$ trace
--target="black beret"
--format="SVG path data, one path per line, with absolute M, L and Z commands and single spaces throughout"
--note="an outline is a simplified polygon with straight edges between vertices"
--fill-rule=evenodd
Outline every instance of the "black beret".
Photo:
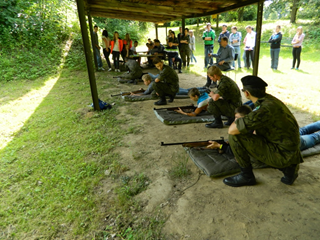
M 241 81 L 243 85 L 243 87 L 249 86 L 253 88 L 264 88 L 268 86 L 268 84 L 259 77 L 251 75 L 250 75 L 243 77 L 241 80 Z

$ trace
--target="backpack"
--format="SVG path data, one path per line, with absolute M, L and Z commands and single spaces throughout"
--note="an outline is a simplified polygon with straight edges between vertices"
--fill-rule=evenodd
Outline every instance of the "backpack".
M 99 100 L 99 104 L 100 110 L 112 109 L 110 108 L 112 108 L 111 104 L 105 102 L 99 99 L 97 100 Z M 92 102 L 91 107 L 94 107 L 94 105 Z

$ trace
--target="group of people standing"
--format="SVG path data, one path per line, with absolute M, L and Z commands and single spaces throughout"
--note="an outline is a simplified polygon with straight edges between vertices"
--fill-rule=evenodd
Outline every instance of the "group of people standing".
M 119 37 L 119 32 L 115 31 L 111 40 L 107 30 L 103 30 L 102 35 L 102 45 L 103 53 L 109 68 L 108 71 L 112 71 L 111 63 L 110 63 L 109 57 L 111 53 L 114 63 L 114 67 L 116 72 L 120 72 L 120 55 L 124 62 L 125 58 L 134 53 L 138 43 L 136 40 L 133 45 L 133 43 L 128 32 L 123 39 Z M 100 51 L 101 47 L 99 46 L 98 35 L 98 26 L 95 24 L 94 29 L 92 36 L 92 40 L 94 49 L 94 54 L 98 64 L 98 70 L 104 70 L 101 58 Z
M 238 68 L 241 68 L 241 47 L 242 35 L 234 25 L 231 29 L 231 34 L 227 29 L 227 25 L 223 24 L 221 33 L 220 34 L 218 40 L 220 47 L 217 54 L 213 54 L 214 49 L 215 31 L 211 28 L 211 24 L 207 22 L 202 38 L 204 41 L 204 51 L 205 57 L 204 61 L 205 67 L 216 65 L 223 71 L 235 66 L 236 59 L 238 63 Z M 255 33 L 250 25 L 246 27 L 246 35 L 243 42 L 244 48 L 243 56 L 244 66 L 249 69 L 254 60 L 254 51 L 256 39 L 256 31 Z M 277 70 L 278 68 L 282 36 L 281 29 L 281 25 L 276 25 L 275 32 L 268 41 L 270 44 L 271 66 L 272 70 Z M 293 57 L 292 69 L 298 70 L 300 65 L 301 46 L 305 35 L 302 30 L 301 26 L 297 28 L 297 32 L 294 37 L 291 43 L 293 47 L 292 53 Z M 226 55 L 224 50 L 227 46 L 232 46 L 234 54 L 230 55 Z M 227 40 L 227 45 L 221 43 L 225 37 Z M 217 58 L 217 62 L 213 64 L 213 57 Z M 223 52 L 224 57 L 220 57 Z

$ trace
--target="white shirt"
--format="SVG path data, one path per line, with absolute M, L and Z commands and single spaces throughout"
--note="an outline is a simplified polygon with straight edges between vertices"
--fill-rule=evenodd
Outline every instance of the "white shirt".
M 198 104 L 197 108 L 200 108 L 205 106 L 208 105 L 209 101 L 211 97 L 208 97 L 208 98 Z
M 119 48 L 119 40 L 116 40 L 114 44 L 113 52 L 114 51 L 120 52 L 118 51 L 120 51 Z
M 252 31 L 250 32 L 252 33 L 247 33 L 246 38 L 245 48 L 249 48 L 248 47 L 252 49 L 255 47 L 256 32 Z
M 104 50 L 106 47 L 105 41 L 103 39 L 107 39 L 106 40 L 109 44 L 110 46 L 110 41 L 109 37 L 102 36 L 102 44 Z

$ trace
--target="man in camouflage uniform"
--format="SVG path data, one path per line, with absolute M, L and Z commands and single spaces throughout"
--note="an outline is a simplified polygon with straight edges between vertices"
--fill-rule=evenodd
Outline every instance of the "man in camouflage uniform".
M 166 100 L 166 96 L 169 96 L 170 99 L 169 102 L 173 102 L 174 99 L 179 90 L 179 79 L 177 74 L 174 69 L 168 66 L 163 64 L 162 60 L 157 57 L 153 60 L 153 62 L 156 67 L 160 72 L 158 77 L 155 80 L 153 87 L 157 94 L 160 98 L 161 99 L 153 104 L 158 105 L 165 105 L 167 104 Z
M 229 126 L 234 120 L 234 113 L 236 108 L 242 105 L 241 95 L 240 90 L 236 83 L 233 80 L 226 76 L 222 75 L 221 70 L 216 66 L 211 66 L 208 70 L 207 74 L 210 79 L 215 82 L 220 81 L 215 91 L 210 93 L 209 96 L 211 97 L 207 110 L 208 112 L 213 114 L 215 121 L 210 124 L 204 125 L 209 128 L 223 128 L 223 124 L 222 122 L 221 115 L 228 116 L 228 121 L 224 124 Z
M 261 78 L 254 76 L 247 76 L 241 79 L 245 96 L 255 104 L 255 110 L 242 118 L 237 119 L 229 128 L 229 142 L 232 150 L 241 169 L 241 173 L 235 176 L 223 179 L 225 184 L 231 186 L 236 187 L 256 184 L 255 176 L 252 171 L 252 167 L 250 161 L 250 156 L 268 165 L 280 169 L 284 174 L 280 181 L 290 186 L 298 176 L 299 163 L 303 162 L 299 147 L 300 145 L 299 127 L 295 118 L 287 107 L 278 99 L 264 92 L 267 85 Z
M 128 67 L 129 71 L 117 77 L 120 79 L 118 79 L 119 83 L 131 83 L 136 79 L 141 79 L 141 78 L 143 74 L 142 70 L 138 62 L 134 60 L 130 59 L 124 64 Z

